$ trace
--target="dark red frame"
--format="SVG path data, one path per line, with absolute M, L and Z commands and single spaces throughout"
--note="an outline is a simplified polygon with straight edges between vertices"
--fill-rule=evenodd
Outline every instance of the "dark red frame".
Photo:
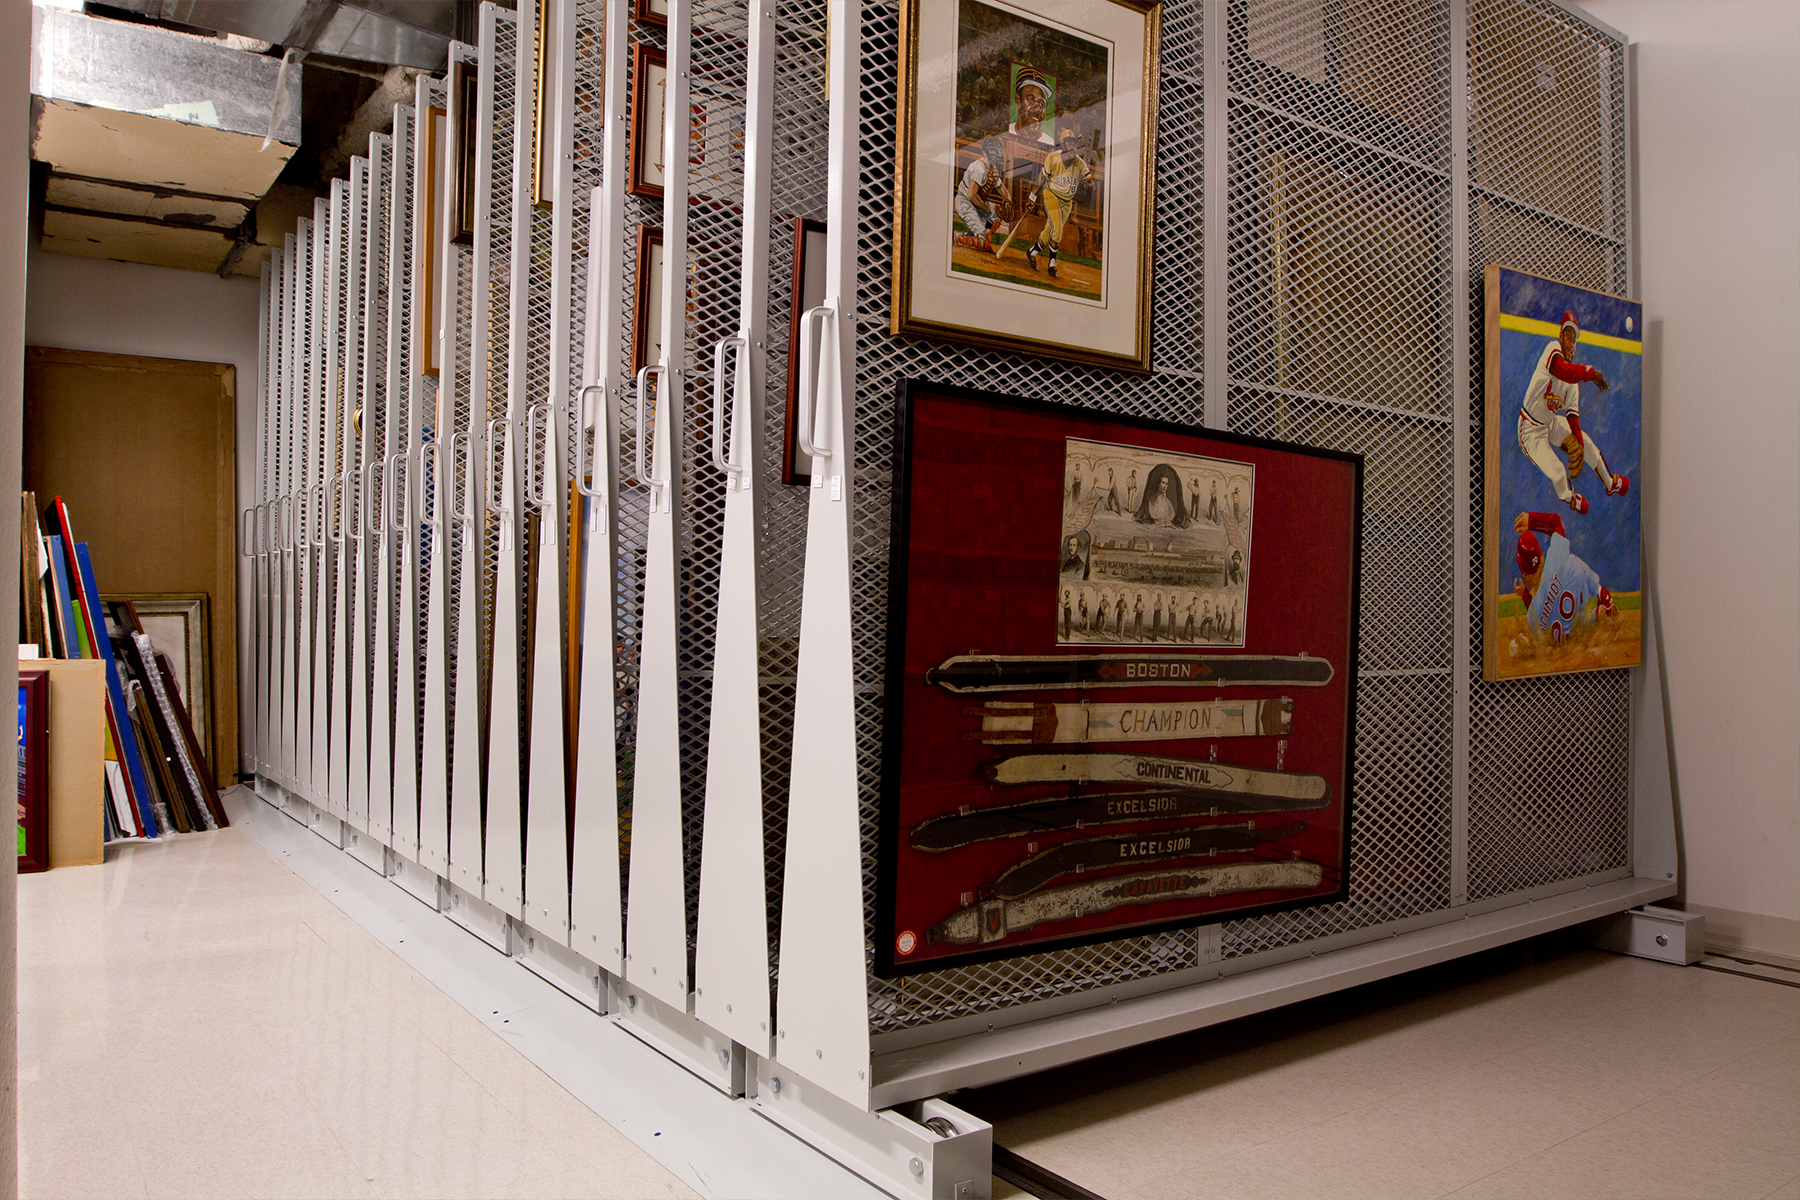
M 49 671 L 41 668 L 33 669 L 21 665 L 18 674 L 18 688 L 25 693 L 26 727 L 19 735 L 19 784 L 20 826 L 25 832 L 26 852 L 18 855 L 18 873 L 47 871 L 51 865 L 48 829 L 48 781 Z
M 643 120 L 646 100 L 648 67 L 652 64 L 663 66 L 666 70 L 667 56 L 664 50 L 639 43 L 634 46 L 630 130 L 630 160 L 628 166 L 628 190 L 632 195 L 661 200 L 664 193 L 663 187 L 644 183 L 641 174 L 641 165 L 648 131 Z
M 911 380 L 900 380 L 894 514 L 889 554 L 888 635 L 874 970 L 889 978 L 1344 900 L 1349 887 L 1363 460 L 1356 454 Z M 1293 841 L 1325 870 L 1319 889 L 1294 897 L 1236 905 L 1232 896 L 1177 900 L 1091 913 L 984 944 L 926 946 L 925 928 L 963 906 L 959 895 L 981 882 L 1005 847 L 980 847 L 978 854 L 923 855 L 905 842 L 906 830 L 927 816 L 994 802 L 975 772 L 989 749 L 956 740 L 971 721 L 960 710 L 986 697 L 949 694 L 923 680 L 923 670 L 957 653 L 1068 655 L 1053 644 L 1058 514 L 1035 498 L 1037 488 L 1052 497 L 1063 484 L 1063 437 L 1111 441 L 1256 463 L 1258 521 L 1249 597 L 1245 654 L 1312 654 L 1330 659 L 1336 673 L 1327 687 L 1282 690 L 1296 702 L 1284 769 L 1325 774 L 1334 798 Z M 1184 742 L 1102 744 L 1096 751 L 1206 757 L 1202 740 Z M 1139 698 L 1137 688 L 1095 694 L 1073 690 L 991 696 L 1052 702 Z M 1273 738 L 1226 740 L 1221 760 L 1252 768 L 1276 766 L 1242 751 L 1252 741 L 1273 761 Z M 932 496 L 917 477 L 922 453 L 935 456 L 925 469 L 959 481 Z M 1208 688 L 1208 700 L 1274 696 L 1268 688 Z M 962 581 L 931 566 L 931 557 L 959 554 L 968 571 Z M 900 956 L 895 942 L 904 930 L 915 933 L 913 953 Z M 925 573 L 913 578 L 914 535 L 919 535 Z M 1170 690 L 1147 683 L 1142 699 L 1177 698 Z M 1301 591 L 1293 585 L 1325 571 L 1328 584 Z M 1079 752 L 1080 748 L 1045 744 L 1042 753 Z M 956 414 L 963 407 L 985 410 L 966 420 Z M 1058 830 L 1051 842 L 1081 835 Z

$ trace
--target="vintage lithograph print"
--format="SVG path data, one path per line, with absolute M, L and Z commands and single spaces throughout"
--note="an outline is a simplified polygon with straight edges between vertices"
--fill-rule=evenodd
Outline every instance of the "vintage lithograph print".
M 1148 308 L 1160 4 L 1122 0 L 1079 5 L 1043 0 L 911 0 L 903 10 L 903 50 L 892 330 L 1141 370 L 1149 367 Z
M 1642 310 L 1637 302 L 1490 264 L 1487 269 L 1486 625 L 1483 672 L 1488 680 L 1638 665 L 1641 661 L 1641 404 Z
M 1106 163 L 1110 141 L 1107 100 L 1112 76 L 1110 45 L 978 0 L 963 0 L 959 5 L 954 141 L 958 163 L 948 270 L 1007 289 L 1039 289 L 1103 307 L 1105 300 Z
M 1071 438 L 1066 441 L 1055 644 L 1240 646 L 1245 643 L 1255 472 L 1253 464 Z
M 899 975 L 1343 898 L 1349 886 L 1362 461 L 1352 454 L 910 380 L 902 381 L 887 601 L 888 624 L 874 970 Z

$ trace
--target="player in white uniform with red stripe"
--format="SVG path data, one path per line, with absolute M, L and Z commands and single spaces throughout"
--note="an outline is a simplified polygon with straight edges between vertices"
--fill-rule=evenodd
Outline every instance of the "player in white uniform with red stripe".
M 1625 495 L 1631 484 L 1627 476 L 1610 472 L 1597 445 L 1581 431 L 1579 414 L 1581 382 L 1592 382 L 1603 392 L 1610 387 L 1599 369 L 1576 362 L 1574 356 L 1580 329 L 1572 312 L 1564 312 L 1558 340 L 1548 344 L 1539 357 L 1521 407 L 1517 425 L 1519 447 L 1548 477 L 1558 498 L 1583 515 L 1590 508 L 1585 497 L 1571 488 L 1571 475 L 1578 475 L 1583 463 L 1593 468 L 1609 496 Z

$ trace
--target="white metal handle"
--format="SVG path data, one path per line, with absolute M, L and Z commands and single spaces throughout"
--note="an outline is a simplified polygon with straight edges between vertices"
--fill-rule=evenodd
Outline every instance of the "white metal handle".
M 743 468 L 730 460 L 727 439 L 725 415 L 725 377 L 724 366 L 727 349 L 735 347 L 742 354 L 748 352 L 749 344 L 747 339 L 741 335 L 722 339 L 715 345 L 713 369 L 712 457 L 715 468 L 728 476 Z
M 454 472 L 456 446 L 459 438 L 472 443 L 472 434 L 465 429 L 453 433 L 449 439 L 448 448 L 451 460 L 451 469 L 449 493 L 449 516 L 451 520 L 466 523 L 470 521 L 466 501 L 459 507 Z M 470 479 L 472 463 L 466 462 L 464 474 L 465 482 Z M 473 453 L 470 449 L 465 448 L 465 459 Z M 442 465 L 440 456 L 439 467 Z
M 279 531 L 280 548 L 285 552 L 293 549 L 295 541 L 295 518 L 298 507 L 292 495 L 283 495 L 279 501 L 280 506 L 277 527 Z M 272 544 L 276 539 L 272 538 Z
M 800 386 L 795 418 L 798 445 L 802 453 L 814 458 L 830 458 L 832 447 L 814 443 L 814 424 L 817 407 L 819 350 L 814 331 L 821 332 L 825 321 L 835 317 L 834 310 L 828 306 L 820 306 L 806 311 L 802 316 Z
M 666 481 L 652 479 L 650 468 L 646 467 L 646 448 L 649 443 L 646 434 L 645 418 L 647 410 L 645 382 L 648 375 L 655 374 L 658 380 L 659 401 L 664 368 L 656 364 L 649 364 L 640 369 L 636 376 L 636 438 L 635 455 L 638 481 L 645 486 L 657 486 Z M 653 452 L 650 457 L 652 466 L 655 458 Z
M 349 508 L 351 518 L 346 541 L 359 544 L 364 538 L 367 528 L 367 517 L 368 499 L 371 488 L 372 471 L 375 464 L 366 462 L 347 474 L 347 478 L 353 478 L 355 482 L 355 497 Z
M 312 498 L 308 503 L 308 514 L 307 521 L 311 538 L 311 544 L 314 548 L 323 549 L 329 541 L 329 534 L 326 507 L 328 500 L 326 493 L 329 481 L 320 481 L 309 486 Z
M 505 418 L 493 418 L 488 421 L 486 427 L 484 508 L 491 514 L 501 515 L 508 511 L 503 504 L 496 508 L 495 499 L 499 494 L 504 482 L 498 475 L 496 467 L 496 451 L 500 430 L 510 437 L 510 422 Z
M 416 515 L 422 512 L 425 498 L 441 476 L 443 444 L 434 440 L 421 443 L 417 449 L 419 457 L 413 510 Z M 443 524 L 443 513 L 438 504 L 436 496 L 432 495 L 431 514 L 422 521 L 433 529 L 441 529 Z M 428 456 L 430 460 L 430 469 L 426 470 Z
M 259 515 L 264 507 L 260 505 L 240 511 L 239 538 L 240 557 L 253 558 L 260 554 L 252 544 L 260 530 Z
M 597 415 L 591 434 L 586 419 L 586 405 L 589 392 L 604 395 L 604 386 L 600 384 L 589 384 L 579 391 L 571 416 L 578 438 L 578 454 L 576 466 L 576 484 L 580 494 L 596 500 L 604 500 L 604 491 L 593 487 L 589 484 L 600 438 L 601 421 Z
M 525 420 L 525 435 L 526 439 L 522 490 L 524 503 L 540 509 L 545 508 L 548 483 L 549 418 L 551 411 L 549 402 L 538 402 L 529 406 Z M 539 450 L 540 437 L 544 444 Z
M 410 456 L 405 452 L 396 452 L 384 460 L 383 523 L 388 531 L 402 535 L 406 530 L 406 518 L 407 502 L 410 498 L 410 482 L 413 474 L 409 469 Z M 402 497 L 397 504 L 394 497 Z

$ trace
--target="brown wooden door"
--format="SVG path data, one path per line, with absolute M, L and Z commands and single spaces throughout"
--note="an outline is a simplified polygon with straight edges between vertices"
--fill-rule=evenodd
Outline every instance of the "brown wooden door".
M 59 495 L 67 505 L 75 538 L 88 543 L 98 587 L 104 594 L 207 593 L 210 610 L 212 765 L 220 786 L 236 780 L 238 757 L 235 429 L 235 369 L 231 365 L 30 347 L 26 349 L 22 483 L 44 506 Z

